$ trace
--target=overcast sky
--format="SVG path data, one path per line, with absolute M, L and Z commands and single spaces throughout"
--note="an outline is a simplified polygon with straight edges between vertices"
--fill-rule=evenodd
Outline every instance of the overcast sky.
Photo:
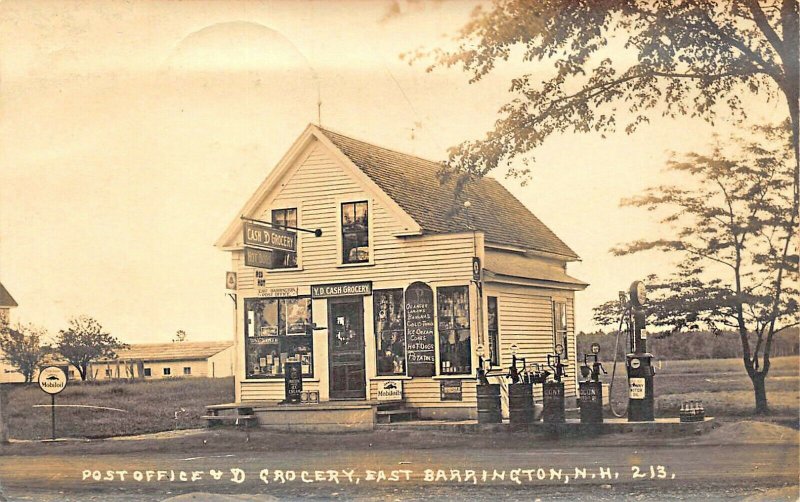
M 212 245 L 243 204 L 309 122 L 317 122 L 317 92 L 322 97 L 321 125 L 371 142 L 435 160 L 445 159 L 447 147 L 482 136 L 497 118 L 496 110 L 508 97 L 509 78 L 524 71 L 541 71 L 543 67 L 511 62 L 474 86 L 460 70 L 424 72 L 424 65 L 409 66 L 397 56 L 418 47 L 442 47 L 466 20 L 474 4 L 465 2 L 38 2 L 0 3 L 0 280 L 20 304 L 13 317 L 45 326 L 54 335 L 75 314 L 89 314 L 127 343 L 167 341 L 181 328 L 195 341 L 230 339 L 232 303 L 225 295 L 224 272 L 230 268 L 229 256 Z M 592 285 L 577 297 L 577 330 L 593 330 L 590 309 L 650 272 L 668 272 L 669 262 L 658 256 L 614 258 L 607 251 L 614 245 L 658 231 L 647 212 L 619 208 L 618 201 L 666 178 L 662 170 L 670 152 L 705 149 L 715 129 L 699 120 L 655 120 L 632 136 L 563 135 L 550 139 L 537 151 L 532 182 L 522 188 L 516 180 L 500 180 L 583 258 L 570 266 L 570 273 Z M 769 104 L 760 113 L 775 113 Z M 722 120 L 716 130 L 730 129 Z

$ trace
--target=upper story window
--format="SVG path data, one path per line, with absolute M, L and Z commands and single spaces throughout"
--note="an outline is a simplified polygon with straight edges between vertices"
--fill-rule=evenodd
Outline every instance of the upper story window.
M 369 234 L 368 201 L 360 201 L 358 202 L 352 202 L 342 203 L 341 207 L 342 259 L 342 264 L 366 263 L 370 261 Z
M 286 209 L 276 209 L 272 210 L 272 223 L 283 228 L 288 227 L 298 227 L 297 208 L 288 208 Z M 288 252 L 276 250 L 272 250 L 272 257 L 273 261 L 272 265 L 272 269 L 297 268 L 297 253 Z

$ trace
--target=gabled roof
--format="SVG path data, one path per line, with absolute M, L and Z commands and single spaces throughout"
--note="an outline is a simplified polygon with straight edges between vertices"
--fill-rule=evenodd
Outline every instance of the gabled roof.
M 301 161 L 301 154 L 316 139 L 354 175 L 365 188 L 376 195 L 399 220 L 406 236 L 424 233 L 458 233 L 476 230 L 484 233 L 487 243 L 518 248 L 522 250 L 552 254 L 567 261 L 579 259 L 576 253 L 571 249 L 496 180 L 486 177 L 471 179 L 456 197 L 456 180 L 451 179 L 442 184 L 438 176 L 443 164 L 377 146 L 310 124 L 246 203 L 215 244 L 223 248 L 233 245 L 242 228 L 240 216 L 255 217 L 254 211 L 279 188 L 281 180 L 295 163 Z M 467 211 L 463 204 L 467 199 L 471 205 Z
M 0 307 L 17 307 L 18 305 L 17 303 L 4 286 L 0 282 Z
M 453 178 L 442 184 L 438 176 L 443 164 L 376 146 L 326 129 L 318 129 L 348 158 L 419 224 L 425 233 L 451 233 L 475 230 L 484 232 L 487 242 L 554 254 L 570 259 L 579 259 L 576 254 L 526 207 L 497 181 L 489 177 L 478 178 L 468 181 L 457 200 L 455 188 L 456 182 Z M 467 211 L 463 204 L 467 199 L 471 205 Z
M 147 344 L 133 344 L 127 349 L 118 350 L 116 359 L 128 361 L 134 360 L 155 361 L 194 360 L 208 358 L 224 350 L 233 345 L 233 342 L 175 342 L 171 343 Z

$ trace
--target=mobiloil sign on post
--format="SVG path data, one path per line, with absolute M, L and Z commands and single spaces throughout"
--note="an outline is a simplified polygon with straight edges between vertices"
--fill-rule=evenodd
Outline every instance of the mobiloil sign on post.
M 51 395 L 51 433 L 52 440 L 55 440 L 55 395 L 63 391 L 67 383 L 67 376 L 61 368 L 54 366 L 50 366 L 45 368 L 39 373 L 38 382 L 41 389 L 46 393 Z

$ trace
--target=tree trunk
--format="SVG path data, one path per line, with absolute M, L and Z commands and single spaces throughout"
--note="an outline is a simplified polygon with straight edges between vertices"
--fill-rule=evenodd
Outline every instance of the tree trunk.
M 752 378 L 752 381 L 754 389 L 755 401 L 755 415 L 765 415 L 769 413 L 765 384 L 766 375 L 758 371 Z

